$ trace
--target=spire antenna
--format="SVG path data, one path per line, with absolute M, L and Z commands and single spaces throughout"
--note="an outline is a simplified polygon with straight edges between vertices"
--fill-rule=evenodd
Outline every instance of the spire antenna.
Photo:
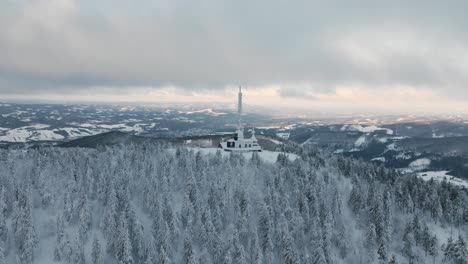
M 242 90 L 241 86 L 239 86 L 238 101 L 238 124 L 239 130 L 242 126 Z

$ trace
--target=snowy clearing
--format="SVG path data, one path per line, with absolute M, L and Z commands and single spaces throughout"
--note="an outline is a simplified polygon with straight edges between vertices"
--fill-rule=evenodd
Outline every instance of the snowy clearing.
M 36 129 L 31 126 L 29 127 L 23 127 L 6 131 L 5 135 L 0 136 L 0 141 L 11 142 L 21 142 L 34 141 L 57 140 L 61 140 L 65 138 L 62 135 L 55 133 L 58 130 L 52 130 Z
M 343 131 L 347 130 L 363 132 L 364 133 L 373 133 L 377 131 L 385 131 L 387 135 L 392 135 L 394 134 L 393 130 L 386 128 L 379 127 L 374 125 L 370 126 L 354 125 L 346 125 L 341 128 L 342 132 Z
M 404 152 L 399 153 L 397 156 L 394 157 L 397 159 L 403 159 L 407 160 L 411 158 L 412 157 L 408 154 Z
M 333 152 L 335 154 L 340 154 L 344 152 L 344 149 L 338 149 Z
M 285 139 L 289 139 L 290 135 L 290 133 L 277 133 L 276 135 L 281 138 Z
M 354 145 L 358 147 L 364 145 L 362 144 L 366 143 L 366 136 L 362 135 L 364 136 L 359 137 L 355 142 Z
M 446 136 L 442 135 L 437 135 L 434 131 L 432 134 L 432 138 L 443 138 Z
M 385 157 L 377 157 L 372 159 L 371 160 L 371 161 L 375 161 L 386 162 L 386 161 Z
M 387 143 L 388 142 L 388 138 L 380 138 L 377 140 L 381 143 Z
M 387 145 L 386 149 L 389 150 L 393 150 L 394 151 L 398 150 L 398 148 L 395 143 L 393 143 L 388 145 Z
M 455 176 L 448 175 L 446 174 L 450 171 L 430 171 L 426 172 L 423 172 L 417 173 L 417 176 L 426 181 L 433 179 L 436 181 L 441 182 L 445 180 L 451 184 L 468 188 L 468 182 L 459 178 L 453 177 Z
M 184 112 L 187 114 L 204 113 L 214 116 L 226 115 L 226 113 L 222 112 L 217 112 L 210 108 L 206 109 L 205 109 L 193 111 Z
M 422 170 L 426 168 L 430 165 L 431 161 L 431 160 L 426 158 L 422 158 L 414 161 L 409 164 L 409 167 L 415 171 Z

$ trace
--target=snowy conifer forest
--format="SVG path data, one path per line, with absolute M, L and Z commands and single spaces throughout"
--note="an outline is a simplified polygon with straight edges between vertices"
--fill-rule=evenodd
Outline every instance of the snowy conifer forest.
M 279 154 L 276 162 L 262 160 L 255 152 L 247 158 L 242 155 L 203 154 L 196 149 L 176 148 L 166 145 L 150 144 L 128 145 L 94 149 L 46 147 L 26 150 L 2 150 L 0 154 L 0 263 L 134 264 L 180 263 L 187 264 L 233 263 L 277 264 L 400 263 L 468 263 L 467 238 L 468 200 L 467 191 L 444 182 L 424 181 L 410 175 L 400 175 L 395 171 L 360 161 L 346 158 L 317 149 L 296 149 L 297 158 L 292 158 L 286 154 Z

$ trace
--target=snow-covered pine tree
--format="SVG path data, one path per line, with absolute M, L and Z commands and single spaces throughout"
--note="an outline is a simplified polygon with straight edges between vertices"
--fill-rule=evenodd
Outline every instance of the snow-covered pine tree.
M 366 241 L 365 245 L 367 252 L 367 259 L 369 263 L 371 263 L 375 260 L 376 244 L 376 234 L 375 227 L 373 223 L 370 223 L 368 228 L 366 232 Z
M 7 259 L 5 252 L 6 254 L 5 249 L 5 244 L 4 242 L 0 242 L 0 264 L 7 264 L 6 257 Z
M 88 230 L 90 229 L 91 225 L 91 217 L 88 200 L 86 193 L 82 193 L 79 204 L 78 203 L 79 219 L 79 235 L 80 239 L 84 242 L 87 238 Z
M 145 250 L 144 239 L 144 234 L 143 236 L 144 228 L 142 224 L 141 224 L 136 215 L 129 202 L 126 208 L 126 214 L 128 225 L 130 238 L 133 252 L 132 252 L 135 257 L 138 261 L 144 259 Z
M 313 262 L 311 263 L 318 264 L 327 264 L 326 258 L 322 248 L 320 245 L 317 245 L 314 250 L 313 257 Z
M 364 200 L 362 196 L 362 191 L 359 185 L 353 185 L 349 199 L 348 203 L 351 208 L 352 211 L 357 215 L 359 215 L 359 213 L 363 206 Z
M 213 263 L 211 259 L 210 255 L 205 247 L 201 252 L 200 255 L 198 262 L 198 263 L 203 264 L 211 264 Z
M 64 218 L 61 214 L 57 217 L 56 224 L 57 244 L 54 251 L 54 260 L 56 261 L 60 261 L 68 259 L 70 256 L 70 250 L 71 252 L 69 241 L 65 232 L 65 223 Z
M 94 237 L 92 247 L 91 254 L 91 258 L 92 264 L 103 264 L 104 262 L 103 255 L 103 251 L 101 245 L 99 241 L 96 237 Z
M 119 264 L 133 264 L 132 248 L 130 238 L 129 232 L 128 228 L 126 215 L 122 212 L 119 218 L 119 222 L 118 231 L 115 237 L 115 248 L 114 253 L 115 257 Z
M 157 263 L 162 264 L 170 264 L 171 262 L 169 258 L 169 255 L 167 254 L 165 249 L 164 246 L 161 245 L 159 251 L 159 258 Z
M 264 205 L 260 214 L 260 217 L 258 223 L 258 232 L 260 244 L 260 246 L 265 258 L 267 252 L 272 252 L 273 250 L 273 243 L 271 237 L 271 229 L 270 216 L 266 207 L 266 205 Z
M 435 264 L 436 257 L 439 255 L 439 251 L 438 240 L 436 236 L 432 236 L 430 239 L 428 247 L 428 254 L 432 257 L 433 263 L 434 264 Z
M 64 194 L 63 203 L 63 215 L 66 222 L 68 222 L 72 221 L 73 215 L 73 207 L 74 209 L 73 202 L 71 196 L 71 191 L 69 186 L 67 186 L 67 188 Z
M 18 251 L 18 255 L 22 264 L 28 264 L 33 262 L 34 258 L 34 250 L 38 242 L 38 240 L 35 229 L 33 224 L 32 213 L 32 203 L 31 199 L 32 193 L 29 185 L 26 185 L 23 192 L 21 192 L 18 202 L 18 212 L 19 214 L 15 232 L 15 241 Z
M 193 252 L 192 240 L 189 234 L 187 232 L 184 237 L 183 259 L 183 264 L 198 264 L 194 251 Z
M 71 263 L 76 264 L 85 264 L 84 246 L 82 241 L 79 236 L 79 234 L 77 234 L 75 238 L 75 241 L 73 246 L 72 251 Z
M 250 246 L 250 262 L 253 264 L 261 264 L 263 259 L 262 250 L 260 246 L 258 237 L 256 229 L 254 230 L 256 231 L 252 232 Z
M 461 263 L 465 264 L 468 263 L 468 252 L 467 248 L 466 243 L 461 235 L 460 234 L 457 240 L 454 245 L 454 257 L 455 257 L 454 261 L 458 264 L 458 263 L 463 264 Z
M 379 263 L 383 264 L 387 263 L 387 249 L 385 244 L 381 243 L 378 247 L 377 253 L 378 255 L 378 259 Z
M 7 207 L 5 194 L 5 190 L 4 186 L 1 186 L 0 191 L 0 242 L 6 243 L 8 236 L 8 228 L 6 222 L 6 217 Z
M 283 228 L 281 232 L 281 255 L 282 263 L 287 264 L 297 264 L 300 262 L 299 261 L 295 247 L 294 242 L 288 231 L 286 226 L 283 226 Z
M 415 244 L 413 234 L 412 232 L 408 232 L 410 233 L 406 233 L 403 239 L 403 252 L 404 256 L 408 259 L 409 263 L 412 264 L 414 263 L 416 257 L 415 250 Z
M 221 263 L 224 264 L 232 264 L 233 262 L 232 263 L 231 251 L 228 249 L 225 253 L 224 255 Z
M 455 260 L 455 245 L 453 241 L 452 237 L 449 237 L 446 244 L 443 247 L 443 254 L 444 252 L 443 258 L 443 262 L 446 263 L 450 263 L 454 258 Z
M 390 260 L 389 260 L 388 264 L 398 264 L 397 260 L 396 259 L 395 255 L 394 254 Z
M 151 236 L 150 241 L 147 246 L 145 253 L 145 264 L 150 264 L 157 263 L 158 259 L 158 254 L 159 252 L 157 248 L 156 242 L 153 236 Z

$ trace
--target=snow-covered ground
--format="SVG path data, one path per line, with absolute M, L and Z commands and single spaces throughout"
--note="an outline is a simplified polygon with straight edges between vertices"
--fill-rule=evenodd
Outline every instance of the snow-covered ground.
M 385 162 L 386 160 L 386 158 L 384 157 L 377 157 L 370 160 L 375 161 Z
M 364 133 L 372 133 L 376 131 L 387 131 L 385 132 L 389 135 L 393 135 L 394 134 L 393 130 L 386 128 L 379 127 L 374 125 L 370 126 L 354 125 L 345 125 L 340 129 L 343 131 L 347 130 L 363 132 Z
M 64 139 L 64 136 L 59 134 L 55 133 L 57 130 L 42 129 L 42 127 L 38 127 L 28 126 L 29 127 L 24 127 L 8 130 L 4 135 L 0 136 L 0 141 L 13 142 L 24 142 L 32 140 L 38 141 L 49 140 L 60 140 Z
M 392 143 L 386 146 L 387 151 L 388 150 L 392 150 L 394 151 L 398 150 L 398 148 L 395 142 Z
M 362 135 L 364 136 L 359 137 L 355 142 L 354 145 L 358 147 L 364 144 L 365 142 L 366 144 L 366 136 Z
M 185 142 L 184 143 L 189 146 L 198 147 L 208 147 L 213 146 L 213 140 L 209 139 L 205 139 L 203 140 L 195 140 L 197 141 L 189 140 L 185 140 Z
M 132 125 L 120 124 L 114 124 L 110 125 L 106 124 L 98 124 L 84 123 L 82 124 L 70 124 L 78 127 L 66 127 L 52 128 L 48 125 L 42 124 L 38 124 L 11 129 L 0 128 L 0 141 L 9 142 L 47 141 L 52 141 L 65 139 L 63 133 L 64 131 L 69 139 L 97 134 L 112 130 L 117 130 L 127 132 L 132 132 L 138 134 L 144 132 L 144 127 L 150 124 L 136 124 Z
M 290 133 L 280 132 L 282 133 L 277 133 L 276 135 L 281 138 L 285 139 L 289 139 L 290 135 Z
M 443 138 L 446 136 L 439 134 L 439 135 L 434 132 L 432 134 L 432 138 Z
M 210 108 L 206 109 L 204 109 L 191 111 L 185 112 L 186 114 L 203 113 L 204 113 L 214 116 L 226 115 L 228 113 L 221 112 L 217 112 Z M 185 113 L 183 112 L 182 112 L 180 113 Z
M 411 156 L 405 152 L 402 152 L 400 153 L 396 156 L 394 157 L 397 159 L 403 159 L 407 160 L 411 158 Z
M 272 138 L 269 138 L 267 139 L 277 145 L 280 145 L 285 144 L 283 142 L 276 140 Z
M 426 158 L 422 158 L 414 161 L 409 164 L 409 168 L 413 170 L 414 171 L 419 171 L 425 169 L 430 165 L 431 161 L 431 160 Z
M 424 180 L 428 181 L 432 179 L 436 181 L 441 182 L 445 179 L 450 183 L 454 185 L 461 186 L 467 188 L 468 188 L 468 182 L 450 175 L 447 175 L 448 171 L 429 171 L 427 172 L 423 172 L 417 173 L 417 176 Z
M 106 129 L 92 129 L 85 127 L 68 127 L 56 128 L 52 129 L 47 125 L 35 125 L 33 126 L 27 126 L 14 129 L 1 129 L 0 127 L 0 131 L 5 133 L 2 136 L 0 132 L 0 136 L 0 141 L 9 142 L 17 142 L 40 141 L 49 141 L 62 140 L 66 137 L 61 133 L 65 133 L 69 136 L 66 138 L 75 138 L 85 136 L 93 135 L 107 131 Z
M 377 140 L 381 143 L 387 143 L 388 142 L 388 138 L 384 137 L 385 138 L 380 138 Z
M 344 152 L 344 149 L 338 149 L 333 152 L 335 154 L 340 154 Z
M 279 152 L 267 151 L 263 150 L 262 152 L 258 152 L 259 157 L 264 161 L 270 163 L 275 163 L 277 160 L 278 155 L 282 153 L 287 155 L 288 157 L 292 162 L 294 160 L 299 157 L 296 154 Z M 199 151 L 203 154 L 206 155 L 215 155 L 219 150 L 222 156 L 227 156 L 231 155 L 231 152 L 223 151 L 222 149 L 218 148 L 190 148 L 195 151 Z M 243 152 L 242 155 L 246 158 L 250 159 L 252 156 L 252 152 Z

